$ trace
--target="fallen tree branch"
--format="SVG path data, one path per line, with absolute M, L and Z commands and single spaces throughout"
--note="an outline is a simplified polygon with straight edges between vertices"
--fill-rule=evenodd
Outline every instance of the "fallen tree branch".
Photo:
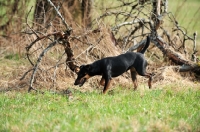
M 183 65 L 179 67 L 179 72 L 183 72 L 194 71 L 194 72 L 198 71 L 200 74 L 200 65 L 196 64 L 192 64 L 190 65 Z
M 33 88 L 33 83 L 35 79 L 35 75 L 37 71 L 39 65 L 45 53 L 58 43 L 58 40 L 53 41 L 55 42 L 50 43 L 48 47 L 44 49 L 42 53 L 40 54 L 36 63 L 34 67 L 33 73 L 32 73 L 30 81 L 30 85 L 28 91 L 29 93 L 32 89 L 35 90 L 37 89 Z

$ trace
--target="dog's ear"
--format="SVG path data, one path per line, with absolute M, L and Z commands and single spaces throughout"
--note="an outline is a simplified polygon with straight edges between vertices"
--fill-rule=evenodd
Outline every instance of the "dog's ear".
M 76 67 L 74 71 L 76 71 L 74 72 L 78 74 L 80 70 L 80 67 Z
M 81 65 L 80 68 L 81 69 L 86 65 Z
M 85 65 L 81 65 L 80 67 L 77 66 L 74 70 L 76 74 L 77 72 L 77 75 L 80 71 Z

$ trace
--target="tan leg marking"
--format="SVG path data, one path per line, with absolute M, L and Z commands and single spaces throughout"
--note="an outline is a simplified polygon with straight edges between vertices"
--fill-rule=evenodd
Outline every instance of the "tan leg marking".
M 105 84 L 105 79 L 103 78 L 101 78 L 100 83 L 100 85 L 104 86 Z
M 105 87 L 104 85 L 104 87 L 103 93 L 104 95 L 107 91 L 110 85 L 111 81 L 110 79 Z
M 134 90 L 137 90 L 138 85 L 137 81 L 137 77 L 135 76 L 137 76 L 137 72 L 136 72 L 135 68 L 132 68 L 130 69 L 132 81 L 134 85 Z

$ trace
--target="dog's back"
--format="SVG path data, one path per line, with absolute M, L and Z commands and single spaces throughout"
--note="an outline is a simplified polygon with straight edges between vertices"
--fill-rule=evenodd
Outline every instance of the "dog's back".
M 141 52 L 127 52 L 123 54 L 117 56 L 111 57 L 107 57 L 96 61 L 91 64 L 91 67 L 94 67 L 92 71 L 94 73 L 97 75 L 101 75 L 106 73 L 103 72 L 109 71 L 112 72 L 110 73 L 111 77 L 116 77 L 120 75 L 128 70 L 134 67 L 139 73 L 137 74 L 143 74 L 139 71 L 142 71 L 142 68 L 146 67 L 147 63 L 145 59 L 143 54 L 144 54 L 147 48 L 149 47 L 150 43 L 150 38 L 151 37 L 147 36 L 147 40 L 145 45 Z
M 124 54 L 118 55 L 120 56 L 112 57 L 111 62 L 112 60 L 111 64 L 113 65 L 112 70 L 114 73 L 112 74 L 118 76 L 118 74 L 115 73 L 119 73 L 119 75 L 128 70 L 133 67 L 140 73 L 137 74 L 142 74 L 142 72 L 140 72 L 143 68 L 147 66 L 147 63 L 144 57 L 144 55 L 143 55 L 149 46 L 150 44 L 150 38 L 151 37 L 147 36 L 147 40 L 143 49 L 139 52 L 127 52 Z

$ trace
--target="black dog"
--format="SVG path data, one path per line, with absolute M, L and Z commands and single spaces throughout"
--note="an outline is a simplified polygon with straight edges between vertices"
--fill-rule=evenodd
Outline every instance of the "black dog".
M 147 61 L 145 59 L 143 54 L 144 54 L 150 43 L 150 38 L 148 35 L 147 40 L 147 41 L 144 47 L 140 53 L 138 52 L 128 52 L 115 57 L 109 57 L 98 60 L 91 64 L 85 65 L 80 66 L 77 79 L 75 81 L 74 85 L 78 85 L 81 86 L 91 77 L 97 75 L 102 75 L 102 77 L 100 83 L 100 84 L 104 86 L 103 93 L 106 93 L 110 84 L 112 77 L 116 77 L 122 74 L 128 70 L 130 69 L 132 80 L 134 84 L 134 90 L 138 89 L 137 88 L 137 82 L 136 75 L 138 74 L 149 78 L 148 85 L 150 89 L 151 87 L 151 81 L 152 79 L 151 74 L 147 73 L 146 72 Z

